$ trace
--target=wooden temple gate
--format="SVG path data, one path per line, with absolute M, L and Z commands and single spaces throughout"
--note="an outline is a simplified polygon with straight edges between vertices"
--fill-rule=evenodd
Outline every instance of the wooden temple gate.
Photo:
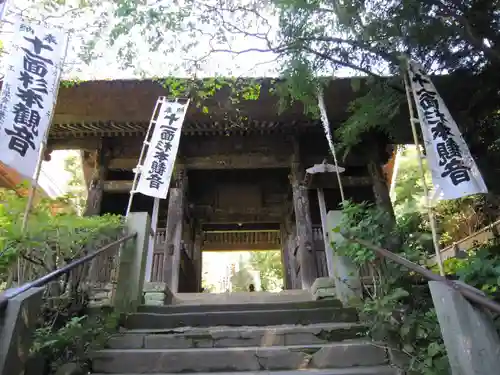
M 158 226 L 155 237 L 155 248 L 151 257 L 149 281 L 165 281 L 173 292 L 195 292 L 201 289 L 201 250 L 236 250 L 281 249 L 285 272 L 285 288 L 309 288 L 316 278 L 327 274 L 321 220 L 316 189 L 323 188 L 327 209 L 337 210 L 341 201 L 337 179 L 333 174 L 307 176 L 306 169 L 330 157 L 321 124 L 305 115 L 299 104 L 279 114 L 276 99 L 264 89 L 258 100 L 231 105 L 224 93 L 217 94 L 214 100 L 207 101 L 208 114 L 193 105 L 189 108 L 184 125 L 176 165 L 167 200 L 161 202 Z M 89 189 L 86 214 L 124 214 L 145 132 L 157 97 L 168 96 L 168 89 L 153 81 L 131 81 L 87 81 L 71 88 L 61 88 L 48 144 L 48 149 L 81 149 L 84 156 L 84 172 Z M 383 168 L 390 155 L 385 139 L 373 137 L 369 147 L 360 152 L 352 152 L 341 163 L 346 169 L 342 176 L 345 196 L 354 201 L 375 201 L 383 207 L 391 206 Z M 325 96 L 333 98 L 334 105 L 327 105 L 331 124 L 337 124 L 345 118 L 345 108 L 354 97 L 349 80 L 336 80 Z M 152 211 L 152 198 L 136 194 L 131 211 Z M 263 87 L 271 83 L 263 80 Z
M 271 231 L 244 231 L 222 232 L 204 232 L 202 238 L 202 250 L 207 251 L 245 251 L 268 250 L 282 250 L 282 241 L 280 231 Z M 158 228 L 155 238 L 155 245 L 151 267 L 151 282 L 164 282 L 164 249 L 166 242 L 166 233 L 164 229 Z M 320 226 L 313 226 L 313 238 L 316 260 L 318 267 L 318 277 L 328 276 L 322 230 Z M 183 249 L 181 265 L 181 269 L 189 264 L 193 255 Z M 300 278 L 300 266 L 294 269 L 296 279 Z M 293 250 L 295 258 L 297 255 L 298 245 Z

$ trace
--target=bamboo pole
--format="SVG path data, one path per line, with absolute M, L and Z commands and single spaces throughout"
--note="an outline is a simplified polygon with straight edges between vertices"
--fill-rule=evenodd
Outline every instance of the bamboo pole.
M 418 119 L 414 117 L 414 111 L 407 72 L 405 70 L 403 73 L 406 95 L 409 111 L 411 128 L 414 141 L 416 147 L 420 176 L 422 180 L 425 198 L 425 203 L 429 219 L 431 229 L 434 248 L 441 277 L 445 275 L 442 257 L 441 254 L 434 213 L 431 204 L 428 187 L 425 176 L 425 172 L 422 159 L 423 159 L 419 143 L 416 127 L 415 123 L 419 123 Z

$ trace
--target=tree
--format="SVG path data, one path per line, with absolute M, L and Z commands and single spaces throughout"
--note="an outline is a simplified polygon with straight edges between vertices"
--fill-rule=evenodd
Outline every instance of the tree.
M 283 269 L 280 251 L 255 251 L 251 253 L 250 263 L 255 270 L 259 271 L 261 282 L 261 288 L 266 291 L 277 291 L 282 289 L 283 285 Z
M 247 263 L 240 256 L 238 271 L 234 270 L 230 279 L 232 285 L 231 290 L 233 292 L 243 292 L 249 290 L 249 285 L 255 283 L 254 278 L 247 268 Z
M 82 164 L 76 155 L 69 155 L 65 160 L 65 170 L 71 174 L 71 178 L 68 182 L 69 191 L 68 194 L 68 198 L 72 201 L 75 206 L 78 213 L 82 214 L 85 208 L 86 204 L 86 190 L 84 178 L 82 168 Z
M 424 188 L 418 161 L 417 150 L 413 147 L 402 149 L 398 157 L 400 158 L 398 172 L 395 183 L 394 200 L 394 204 L 399 211 L 407 212 L 418 211 L 425 212 L 425 201 Z M 427 169 L 426 163 L 424 161 L 425 174 L 427 186 L 429 191 L 432 189 L 430 173 Z

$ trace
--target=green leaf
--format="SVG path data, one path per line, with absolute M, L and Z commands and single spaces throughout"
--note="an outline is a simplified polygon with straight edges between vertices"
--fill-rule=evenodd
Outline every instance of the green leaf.
M 427 351 L 428 354 L 431 358 L 437 355 L 441 351 L 441 347 L 437 342 L 433 342 L 428 346 Z

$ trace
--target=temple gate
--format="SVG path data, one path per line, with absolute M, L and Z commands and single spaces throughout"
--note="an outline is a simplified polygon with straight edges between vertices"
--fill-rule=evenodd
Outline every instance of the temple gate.
M 320 122 L 306 117 L 300 105 L 278 114 L 276 98 L 264 93 L 259 100 L 243 102 L 231 108 L 223 98 L 210 99 L 208 115 L 193 105 L 188 109 L 168 199 L 161 202 L 154 252 L 148 265 L 148 280 L 167 282 L 172 292 L 198 292 L 201 288 L 201 250 L 240 250 L 281 249 L 285 273 L 285 289 L 309 288 L 317 277 L 327 274 L 320 214 L 316 188 L 324 188 L 327 210 L 338 209 L 341 200 L 336 176 L 332 174 L 306 176 L 305 169 L 330 157 Z M 49 137 L 49 149 L 82 149 L 84 157 L 84 170 L 89 189 L 86 214 L 125 213 L 137 161 L 152 110 L 158 96 L 168 96 L 168 90 L 151 81 L 92 81 L 61 89 L 53 125 Z M 382 167 L 388 160 L 385 143 L 375 138 L 370 148 L 362 153 L 352 153 L 341 163 L 347 170 L 341 175 L 346 197 L 354 201 L 374 201 L 386 207 L 389 198 L 386 179 Z M 333 88 L 329 96 L 336 99 L 335 105 L 328 106 L 330 122 L 337 125 L 345 116 L 345 109 L 353 93 L 343 85 Z M 131 211 L 152 211 L 153 198 L 136 193 Z

